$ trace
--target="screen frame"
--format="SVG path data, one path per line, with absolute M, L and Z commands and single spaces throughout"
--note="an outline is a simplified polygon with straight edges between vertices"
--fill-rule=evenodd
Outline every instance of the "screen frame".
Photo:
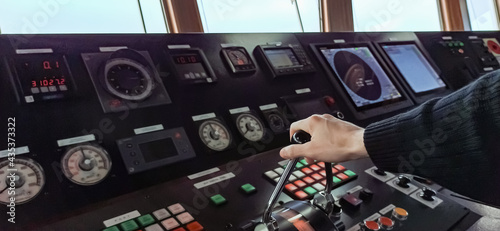
M 266 59 L 273 69 L 278 70 L 284 69 L 295 68 L 303 67 L 303 64 L 296 53 L 292 47 L 284 46 L 280 47 L 265 47 L 263 48 L 263 52 L 265 56 Z M 276 67 L 271 61 L 267 53 L 265 52 L 269 50 L 290 50 L 297 60 L 297 62 L 300 64 L 298 65 L 284 66 L 280 67 Z
M 326 75 L 339 95 L 346 101 L 348 101 L 347 106 L 350 111 L 358 120 L 362 120 L 391 112 L 400 110 L 414 105 L 408 94 L 406 89 L 403 88 L 399 80 L 394 75 L 380 55 L 371 42 L 355 42 L 335 43 L 332 42 L 328 43 L 311 43 L 310 47 L 326 73 Z M 369 105 L 358 107 L 356 105 L 341 81 L 320 50 L 325 47 L 336 49 L 359 47 L 367 47 L 379 64 L 389 79 L 400 93 L 402 97 L 395 99 L 393 99 Z
M 385 42 L 377 42 L 376 45 L 377 48 L 383 56 L 386 61 L 395 74 L 400 80 L 412 97 L 416 103 L 421 103 L 431 98 L 442 96 L 450 93 L 450 85 L 446 79 L 443 75 L 442 72 L 433 60 L 421 46 L 415 41 L 387 41 Z M 417 93 L 413 89 L 397 66 L 389 55 L 382 46 L 393 46 L 395 45 L 414 45 L 421 53 L 437 74 L 445 84 L 445 87 L 437 88 L 435 89 Z
M 184 85 L 195 84 L 204 84 L 202 83 L 208 84 L 217 82 L 218 79 L 205 54 L 203 50 L 198 48 L 176 48 L 172 49 L 166 49 L 166 51 L 170 57 L 170 61 L 180 83 Z M 180 56 L 184 56 L 193 55 L 193 54 L 197 55 L 201 58 L 200 63 L 205 70 L 207 74 L 207 78 L 195 79 L 186 79 L 183 77 L 179 67 L 186 64 L 177 64 L 174 57 Z M 190 64 L 196 64 L 195 62 Z M 211 79 L 211 81 L 207 80 Z

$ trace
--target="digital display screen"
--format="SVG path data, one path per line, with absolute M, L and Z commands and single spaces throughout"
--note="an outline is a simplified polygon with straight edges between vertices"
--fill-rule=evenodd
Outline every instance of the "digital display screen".
M 415 93 L 420 93 L 446 87 L 446 85 L 415 44 L 403 44 L 401 45 L 383 45 L 383 48 L 405 79 Z
M 298 118 L 296 119 L 304 119 L 314 114 L 327 114 L 331 112 L 322 99 L 313 99 L 311 100 L 306 100 L 290 103 L 289 102 L 289 107 L 291 107 L 292 111 L 296 114 Z
M 25 96 L 30 95 L 39 95 L 61 93 L 66 92 L 70 90 L 70 78 L 69 70 L 64 59 L 64 56 L 52 54 L 35 54 L 31 55 L 20 55 L 14 59 L 19 82 L 23 91 Z
M 269 61 L 273 66 L 273 67 L 277 69 L 295 66 L 299 66 L 301 65 L 291 48 L 285 48 L 283 49 L 264 49 L 264 51 Z
M 178 155 L 177 150 L 173 141 L 171 138 L 167 138 L 146 143 L 139 144 L 139 147 L 146 163 L 154 162 L 160 160 Z
M 195 54 L 191 54 L 187 55 L 180 55 L 174 56 L 174 60 L 176 64 L 186 64 L 201 63 L 201 60 L 199 55 Z
M 357 47 L 338 48 L 322 47 L 319 49 L 341 82 L 350 97 L 357 108 L 362 108 L 389 101 L 397 100 L 402 98 L 401 94 L 390 79 L 368 47 L 364 46 Z

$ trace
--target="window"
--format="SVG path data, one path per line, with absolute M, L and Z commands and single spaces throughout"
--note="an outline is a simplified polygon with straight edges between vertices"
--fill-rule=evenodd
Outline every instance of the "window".
M 78 33 L 150 33 L 167 32 L 161 4 L 161 0 L 105 0 L 107 1 L 97 0 L 74 1 L 68 0 L 0 0 L 0 30 L 5 34 Z
M 413 0 L 379 0 L 375 1 L 371 0 L 352 0 L 354 20 L 354 30 L 357 31 L 438 31 L 442 30 L 438 0 L 421 0 L 417 1 Z
M 240 33 L 263 32 L 320 32 L 319 2 L 312 0 L 254 0 L 250 1 L 238 0 L 197 0 L 204 30 L 207 33 Z M 303 31 L 299 18 L 302 20 Z M 298 7 L 295 5 L 298 1 Z
M 496 8 L 495 0 L 467 0 L 467 7 L 469 14 L 469 18 L 471 26 L 471 29 L 476 31 L 479 30 L 499 30 L 497 11 L 497 6 Z

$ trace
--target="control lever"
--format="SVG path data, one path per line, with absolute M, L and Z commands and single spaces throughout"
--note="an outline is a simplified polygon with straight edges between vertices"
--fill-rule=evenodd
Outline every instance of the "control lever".
M 295 167 L 299 160 L 298 158 L 291 160 L 289 160 L 285 170 L 279 180 L 276 187 L 273 192 L 266 208 L 263 215 L 262 221 L 267 227 L 271 231 L 275 231 L 279 229 L 279 226 L 277 222 L 272 216 L 272 212 L 275 205 L 284 188 L 285 185 L 292 173 Z M 309 142 L 311 138 L 309 134 L 301 130 L 292 135 L 291 144 L 303 144 Z
M 295 226 L 295 224 L 289 220 L 290 214 L 297 219 L 304 219 L 309 228 L 303 230 L 332 231 L 344 231 L 345 227 L 343 223 L 340 219 L 341 207 L 335 202 L 334 198 L 331 194 L 333 187 L 333 176 L 331 163 L 325 163 L 325 169 L 327 180 L 325 191 L 315 195 L 312 203 L 309 201 L 291 201 L 281 205 L 281 209 L 277 211 L 273 214 L 274 207 L 287 182 L 299 160 L 298 158 L 289 161 L 273 192 L 260 222 L 254 223 L 250 226 L 256 225 L 254 230 L 278 231 L 279 230 L 284 231 L 301 229 Z M 307 133 L 301 130 L 294 133 L 290 142 L 294 144 L 303 144 L 309 142 L 312 137 Z

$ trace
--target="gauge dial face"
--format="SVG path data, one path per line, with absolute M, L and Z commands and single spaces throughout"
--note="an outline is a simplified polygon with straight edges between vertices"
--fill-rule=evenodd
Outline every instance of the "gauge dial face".
M 10 198 L 15 197 L 15 203 L 18 204 L 26 203 L 36 197 L 41 191 L 45 183 L 45 176 L 42 168 L 36 161 L 26 158 L 17 158 L 13 160 L 14 167 L 8 165 L 12 162 L 6 159 L 0 163 L 0 203 L 6 204 L 10 203 Z
M 229 132 L 225 126 L 221 123 L 215 120 L 209 120 L 202 123 L 199 129 L 199 135 L 205 145 L 209 148 L 215 151 L 221 151 L 227 148 L 231 144 L 232 140 Z
M 268 118 L 269 125 L 270 125 L 273 131 L 280 131 L 285 129 L 285 123 L 282 118 L 278 115 L 273 113 L 274 114 L 269 114 L 267 118 Z
M 227 50 L 226 52 L 229 58 L 233 65 L 237 66 L 240 65 L 248 65 L 252 64 L 249 57 L 247 56 L 246 52 L 243 51 L 245 50 L 237 49 L 230 49 L 232 50 Z
M 112 94 L 122 99 L 136 101 L 145 99 L 152 93 L 153 85 L 154 85 L 152 77 L 149 71 L 141 64 L 130 59 L 120 58 L 110 60 L 106 63 L 105 72 L 105 84 L 108 91 Z
M 255 71 L 255 66 L 252 61 L 248 53 L 244 47 L 230 47 L 228 48 L 223 48 L 222 51 L 224 55 L 227 62 L 231 68 L 233 72 L 233 73 L 246 72 L 251 72 Z
M 262 139 L 264 135 L 264 133 L 263 126 L 261 122 L 258 118 L 251 114 L 244 113 L 244 114 L 239 115 L 236 120 L 236 124 L 239 131 L 247 140 L 252 141 L 258 141 Z
M 102 181 L 109 173 L 111 166 L 111 160 L 107 152 L 103 148 L 91 145 L 79 145 L 68 150 L 62 158 L 62 169 L 65 176 L 74 183 L 85 186 L 94 185 Z

